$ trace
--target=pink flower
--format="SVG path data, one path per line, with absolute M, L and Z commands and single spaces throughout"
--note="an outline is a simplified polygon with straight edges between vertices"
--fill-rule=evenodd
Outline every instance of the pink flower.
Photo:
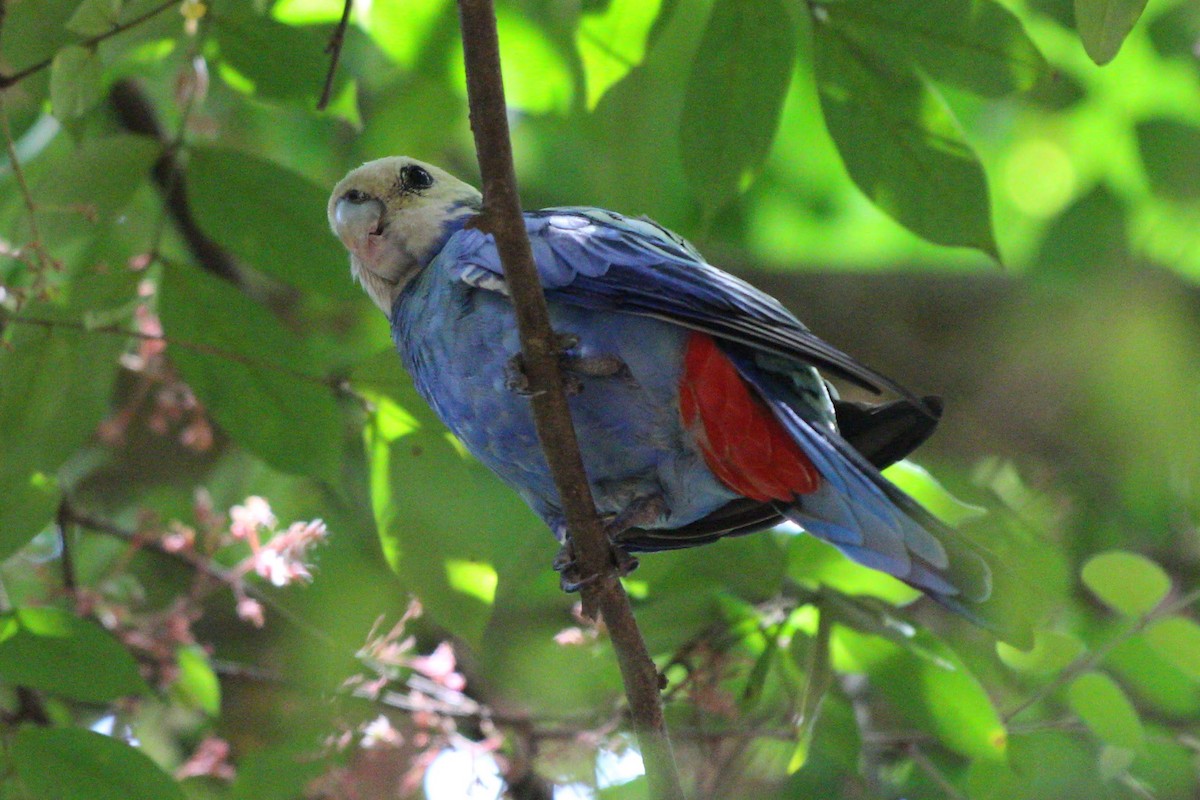
M 264 498 L 257 496 L 251 496 L 244 501 L 244 505 L 234 505 L 230 511 L 232 521 L 230 530 L 234 537 L 240 539 L 250 539 L 256 536 L 259 528 L 273 529 L 277 522 L 268 502 Z

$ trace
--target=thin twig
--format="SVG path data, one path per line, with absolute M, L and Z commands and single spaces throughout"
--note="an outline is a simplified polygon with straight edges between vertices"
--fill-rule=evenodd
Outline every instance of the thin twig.
M 101 334 L 123 336 L 152 341 L 160 341 L 168 345 L 222 358 L 249 367 L 265 369 L 340 393 L 348 391 L 341 380 L 336 378 L 323 378 L 288 368 L 272 362 L 251 357 L 206 344 L 185 341 L 172 337 L 145 333 L 127 329 L 115 324 L 92 326 L 79 322 L 28 317 L 15 315 L 4 318 L 5 324 L 21 324 L 38 326 L 50 329 L 68 329 Z
M 962 794 L 946 776 L 921 750 L 917 744 L 911 744 L 908 749 L 908 754 L 913 761 L 939 788 L 949 800 L 966 800 L 966 796 Z
M 628 600 L 614 568 L 610 544 L 595 509 L 559 371 L 558 342 L 554 334 L 524 225 L 513 165 L 501 69 L 496 21 L 492 0 L 459 0 L 470 115 L 483 183 L 484 207 L 480 227 L 494 236 L 515 311 L 537 433 L 562 504 L 568 533 L 578 561 L 583 581 L 585 608 L 599 608 L 613 643 L 642 752 L 651 796 L 659 800 L 682 800 L 683 794 L 664 722 L 660 694 L 660 676 L 648 652 Z
M 331 59 L 321 96 L 316 106 L 317 110 L 325 110 L 331 98 L 335 76 L 344 43 L 345 36 L 353 6 L 353 0 L 345 0 L 342 16 L 326 47 L 326 52 L 331 54 Z
M 1166 602 L 1136 620 L 1123 631 L 1112 638 L 1099 647 L 1084 653 L 1067 666 L 1051 681 L 1038 689 L 1003 716 L 1003 720 L 1006 725 L 1015 717 L 1053 693 L 1079 675 L 1088 671 L 1099 665 L 1113 649 L 1143 631 L 1153 622 L 1182 610 L 1200 600 L 1200 589 L 1195 589 L 1170 602 Z
M 38 270 L 44 271 L 53 266 L 53 261 L 49 256 L 41 237 L 36 218 L 36 206 L 17 153 L 11 130 L 4 93 L 0 90 L 0 132 L 2 132 L 10 165 L 28 215 L 30 234 L 31 239 L 29 245 L 33 249 Z
M 72 599 L 76 598 L 78 587 L 78 583 L 73 552 L 72 531 L 74 524 L 69 513 L 68 501 L 62 500 L 56 514 L 55 523 L 60 542 L 60 559 L 63 588 L 66 589 Z
M 167 1 L 126 22 L 116 25 L 108 31 L 88 38 L 76 44 L 81 47 L 91 48 L 108 39 L 142 24 L 148 21 L 164 11 L 179 4 L 179 0 L 165 0 Z M 9 75 L 0 74 L 0 90 L 6 89 L 26 78 L 50 66 L 54 60 L 53 55 Z

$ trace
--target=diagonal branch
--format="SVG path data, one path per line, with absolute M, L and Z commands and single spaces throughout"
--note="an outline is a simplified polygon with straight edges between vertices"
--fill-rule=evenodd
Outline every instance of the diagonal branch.
M 523 221 L 512 158 L 500 62 L 497 28 L 492 0 L 459 0 L 471 124 L 483 181 L 484 208 L 480 226 L 494 236 L 515 310 L 537 432 L 562 503 L 568 531 L 583 575 L 585 607 L 599 608 L 611 635 L 644 760 L 651 796 L 658 800 L 682 800 L 683 795 L 663 717 L 658 670 L 651 659 L 614 566 L 607 535 L 597 515 L 559 372 L 557 343 Z

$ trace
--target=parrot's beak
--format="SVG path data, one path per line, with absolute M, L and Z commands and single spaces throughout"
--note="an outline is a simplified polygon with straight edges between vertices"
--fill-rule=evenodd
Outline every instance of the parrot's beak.
M 337 202 L 334 214 L 334 230 L 345 246 L 352 252 L 361 257 L 366 257 L 371 249 L 371 241 L 373 237 L 378 237 L 383 233 L 385 208 L 381 201 L 374 199 L 356 203 L 344 198 Z

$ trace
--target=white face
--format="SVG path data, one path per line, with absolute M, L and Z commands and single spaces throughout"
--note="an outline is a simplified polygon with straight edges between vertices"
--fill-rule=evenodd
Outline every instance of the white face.
M 367 163 L 349 173 L 334 189 L 327 208 L 330 227 L 351 253 L 351 272 L 362 284 L 374 301 L 387 313 L 404 285 L 435 255 L 431 250 L 440 243 L 447 221 L 477 212 L 481 199 L 478 191 L 436 167 L 407 157 L 389 157 Z

